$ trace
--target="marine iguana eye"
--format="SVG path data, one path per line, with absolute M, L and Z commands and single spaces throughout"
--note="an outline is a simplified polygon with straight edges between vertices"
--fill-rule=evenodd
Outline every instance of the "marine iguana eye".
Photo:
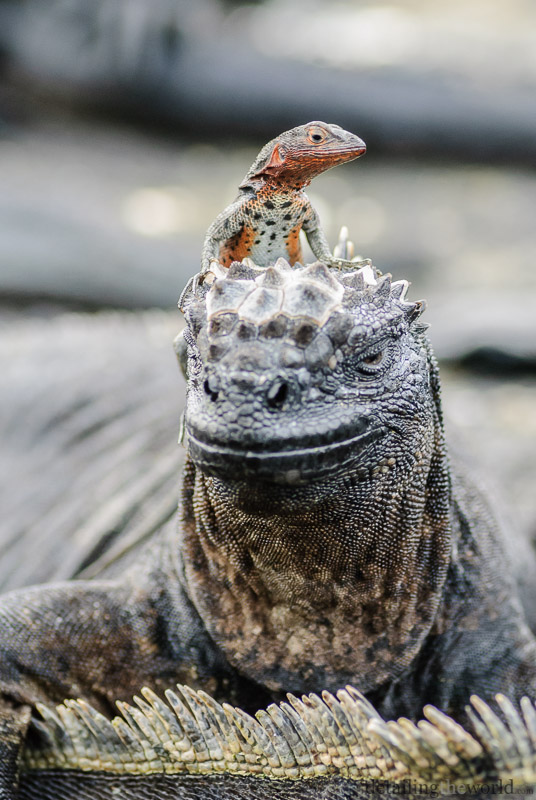
M 327 132 L 322 128 L 318 126 L 313 126 L 307 130 L 307 137 L 310 142 L 314 144 L 319 144 L 323 142 L 327 137 Z
M 381 363 L 383 359 L 384 355 L 384 351 L 382 350 L 375 353 L 366 356 L 362 359 L 362 363 L 369 365 L 377 365 Z
M 358 371 L 361 375 L 373 377 L 379 373 L 384 371 L 384 367 L 389 363 L 388 355 L 390 351 L 390 345 L 379 348 L 373 349 L 361 356 L 360 356 L 356 366 Z

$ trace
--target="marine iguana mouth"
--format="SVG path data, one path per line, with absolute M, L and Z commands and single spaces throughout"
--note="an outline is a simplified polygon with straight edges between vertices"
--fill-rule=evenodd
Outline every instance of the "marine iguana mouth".
M 292 485 L 304 484 L 325 479 L 338 473 L 350 470 L 354 461 L 356 468 L 363 467 L 363 450 L 387 433 L 387 429 L 383 427 L 376 427 L 348 438 L 326 444 L 287 450 L 283 449 L 270 451 L 265 447 L 262 452 L 240 447 L 216 445 L 203 441 L 188 430 L 188 449 L 194 463 L 207 474 L 222 479 L 234 479 L 255 478 L 261 480 Z M 363 474 L 369 475 L 368 465 Z

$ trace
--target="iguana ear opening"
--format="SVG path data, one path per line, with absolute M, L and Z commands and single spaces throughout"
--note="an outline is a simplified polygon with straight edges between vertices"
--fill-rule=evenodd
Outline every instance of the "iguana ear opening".
M 275 145 L 270 158 L 264 169 L 276 169 L 282 166 L 284 162 L 284 157 L 281 156 L 279 143 Z
M 284 165 L 284 155 L 281 154 L 279 143 L 276 143 L 267 162 L 257 170 L 254 174 L 250 176 L 250 180 L 260 178 L 266 173 L 270 174 L 278 171 Z

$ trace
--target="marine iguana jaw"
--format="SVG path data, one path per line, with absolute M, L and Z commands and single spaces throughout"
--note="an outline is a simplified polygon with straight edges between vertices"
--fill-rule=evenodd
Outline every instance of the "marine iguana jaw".
M 257 452 L 245 449 L 213 445 L 195 437 L 190 431 L 188 437 L 189 452 L 196 465 L 207 474 L 224 479 L 244 479 L 251 477 L 261 480 L 267 480 L 285 484 L 296 485 L 324 479 L 341 472 L 348 472 L 359 459 L 365 449 L 380 438 L 387 432 L 384 428 L 367 429 L 366 418 L 356 419 L 355 427 L 358 431 L 362 427 L 362 432 L 342 440 L 322 445 L 284 450 Z

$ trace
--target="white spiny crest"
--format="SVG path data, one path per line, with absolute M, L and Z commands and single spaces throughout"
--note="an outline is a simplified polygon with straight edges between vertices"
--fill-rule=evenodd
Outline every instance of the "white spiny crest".
M 289 694 L 289 703 L 273 704 L 253 717 L 239 709 L 219 703 L 205 693 L 179 685 L 178 691 L 166 691 L 167 704 L 149 689 L 142 689 L 143 698 L 134 698 L 135 705 L 117 702 L 121 716 L 110 721 L 82 700 L 68 700 L 54 711 L 39 705 L 43 721 L 34 723 L 41 737 L 24 751 L 24 770 L 64 769 L 144 776 L 155 774 L 219 775 L 224 774 L 292 780 L 337 776 L 352 780 L 416 781 L 430 785 L 445 780 L 456 786 L 484 784 L 493 780 L 512 781 L 516 788 L 536 783 L 536 708 L 528 698 L 521 700 L 520 711 L 502 695 L 496 697 L 501 717 L 478 697 L 472 697 L 468 711 L 475 731 L 474 735 L 432 705 L 424 708 L 425 719 L 416 724 L 407 719 L 385 722 L 359 691 L 349 687 L 336 693 L 311 694 L 300 699 Z
M 371 302 L 378 307 L 383 307 L 388 315 L 389 309 L 402 311 L 411 323 L 419 316 L 423 307 L 421 303 L 409 302 L 404 299 L 408 284 L 405 280 L 393 283 L 389 274 L 382 276 L 370 265 L 353 269 L 347 268 L 340 270 L 336 267 L 329 267 L 319 261 L 313 264 L 292 266 L 281 257 L 270 267 L 258 267 L 249 259 L 233 263 L 228 269 L 216 263 L 205 275 L 204 289 L 200 300 L 206 310 L 207 321 L 214 320 L 221 315 L 234 314 L 240 321 L 259 326 L 265 325 L 281 315 L 288 319 L 304 318 L 321 328 L 334 314 L 358 310 L 361 304 Z
M 202 317 L 210 320 L 221 314 L 236 314 L 242 321 L 259 326 L 271 321 L 281 314 L 290 318 L 305 317 L 318 326 L 323 326 L 333 313 L 346 308 L 351 310 L 374 296 L 377 304 L 382 302 L 396 304 L 404 313 L 409 323 L 414 324 L 424 309 L 424 301 L 412 302 L 405 299 L 409 283 L 404 279 L 393 282 L 389 274 L 383 275 L 371 263 L 363 266 L 360 257 L 348 258 L 353 252 L 353 244 L 348 237 L 348 228 L 342 227 L 335 255 L 347 262 L 340 267 L 328 266 L 320 262 L 304 265 L 297 263 L 292 266 L 282 257 L 268 267 L 258 266 L 249 256 L 226 267 L 213 258 L 207 271 L 193 278 L 183 292 L 178 306 L 192 322 L 192 312 L 197 300 L 205 306 Z M 197 302 L 196 323 L 192 326 L 198 329 L 200 308 Z M 417 322 L 413 330 L 417 333 L 426 328 Z

